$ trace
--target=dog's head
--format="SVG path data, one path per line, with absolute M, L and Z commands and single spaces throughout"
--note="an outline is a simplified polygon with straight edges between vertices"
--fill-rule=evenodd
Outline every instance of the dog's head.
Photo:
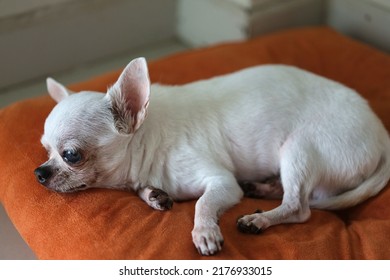
M 39 183 L 52 190 L 60 192 L 70 192 L 95 187 L 115 187 L 111 184 L 119 184 L 118 174 L 124 174 L 119 170 L 126 154 L 127 143 L 142 124 L 146 116 L 149 101 L 150 87 L 147 65 L 144 58 L 138 58 L 129 63 L 113 86 L 108 90 L 107 94 L 85 91 L 75 94 L 51 78 L 47 79 L 48 92 L 57 103 L 45 122 L 44 131 L 41 141 L 48 153 L 49 159 L 34 171 L 36 177 Z

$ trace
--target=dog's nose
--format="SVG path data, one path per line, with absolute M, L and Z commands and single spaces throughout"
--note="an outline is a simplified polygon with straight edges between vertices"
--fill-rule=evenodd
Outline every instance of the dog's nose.
M 43 184 L 44 186 L 46 182 L 47 184 L 48 179 L 52 176 L 52 171 L 50 167 L 48 166 L 42 166 L 35 169 L 34 173 L 39 183 Z

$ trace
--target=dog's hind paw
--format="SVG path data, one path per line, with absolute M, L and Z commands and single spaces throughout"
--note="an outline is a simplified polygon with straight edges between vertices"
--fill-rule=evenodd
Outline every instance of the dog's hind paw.
M 242 189 L 244 193 L 244 196 L 251 198 L 258 198 L 277 199 L 281 199 L 283 196 L 283 188 L 280 180 L 277 176 L 276 178 L 271 178 L 262 183 L 256 182 L 245 181 L 239 182 L 239 184 Z
M 260 210 L 256 210 L 254 214 L 242 216 L 237 219 L 237 226 L 238 230 L 244 233 L 259 234 L 265 229 L 267 228 L 269 223 L 265 217 L 261 214 L 264 211 Z

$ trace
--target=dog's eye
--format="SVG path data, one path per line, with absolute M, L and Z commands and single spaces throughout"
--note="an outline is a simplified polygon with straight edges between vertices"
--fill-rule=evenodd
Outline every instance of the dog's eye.
M 81 159 L 81 155 L 78 151 L 70 150 L 65 150 L 62 155 L 63 158 L 67 163 L 74 164 L 80 161 Z

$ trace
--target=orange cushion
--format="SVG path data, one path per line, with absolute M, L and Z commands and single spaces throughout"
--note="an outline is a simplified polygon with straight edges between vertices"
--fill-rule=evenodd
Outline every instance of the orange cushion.
M 0 111 L 0 199 L 14 224 L 22 236 L 39 258 L 44 259 L 289 259 L 390 259 L 390 191 L 388 187 L 376 197 L 348 210 L 333 212 L 313 210 L 311 219 L 303 224 L 280 225 L 270 228 L 260 235 L 249 235 L 241 233 L 236 229 L 236 218 L 240 215 L 253 212 L 258 208 L 267 210 L 276 207 L 280 202 L 245 198 L 240 204 L 229 210 L 222 217 L 220 223 L 225 240 L 223 251 L 212 257 L 200 257 L 191 240 L 195 201 L 175 203 L 172 210 L 164 212 L 154 211 L 131 192 L 97 189 L 71 194 L 59 194 L 47 190 L 37 183 L 32 171 L 46 159 L 46 153 L 40 143 L 44 120 L 55 104 L 48 96 L 16 103 Z M 240 43 L 231 43 L 182 53 L 149 63 L 152 82 L 179 84 L 210 77 L 254 65 L 269 63 L 281 63 L 295 65 L 341 82 L 359 91 L 371 104 L 388 129 L 390 129 L 390 56 L 345 37 L 326 27 L 285 31 Z M 69 87 L 76 91 L 84 89 L 105 91 L 108 85 L 113 83 L 119 75 L 119 70 Z

